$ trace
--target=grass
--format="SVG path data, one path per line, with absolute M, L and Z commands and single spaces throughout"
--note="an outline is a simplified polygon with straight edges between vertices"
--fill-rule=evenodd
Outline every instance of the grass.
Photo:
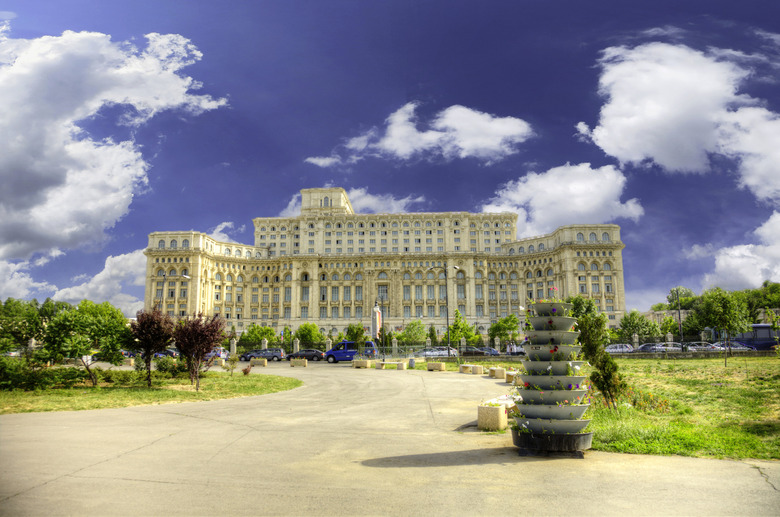
M 231 375 L 223 372 L 208 372 L 201 378 L 200 391 L 196 392 L 189 382 L 188 378 L 156 379 L 152 388 L 147 388 L 144 381 L 139 381 L 128 384 L 116 385 L 104 384 L 96 388 L 91 386 L 80 386 L 69 389 L 56 389 L 37 391 L 0 391 L 0 414 L 31 412 L 64 411 L 113 408 L 171 403 L 203 401 L 260 395 L 293 389 L 302 385 L 302 381 L 295 379 L 270 375 Z

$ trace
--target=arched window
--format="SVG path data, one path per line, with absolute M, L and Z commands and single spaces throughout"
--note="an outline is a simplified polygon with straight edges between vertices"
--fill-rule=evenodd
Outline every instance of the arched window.
M 175 269 L 171 269 L 168 273 L 168 276 L 172 277 L 177 275 L 175 274 L 177 274 Z
M 547 276 L 553 276 L 554 272 L 553 273 L 553 269 L 548 269 L 547 272 Z
M 446 279 L 446 276 L 444 272 L 440 272 L 438 277 L 441 281 L 442 280 Z
M 529 271 L 527 272 L 526 273 L 526 278 L 531 279 L 533 276 L 531 272 Z
M 255 277 L 252 277 L 252 283 L 259 283 L 259 278 L 257 276 L 253 276 Z
M 435 279 L 435 276 L 433 272 L 429 271 L 426 276 L 427 279 Z
M 477 271 L 476 273 L 475 271 L 475 279 L 482 279 L 483 277 L 483 275 L 481 271 Z
M 506 279 L 506 274 L 505 272 L 501 272 L 499 275 L 499 279 L 504 280 Z
M 189 240 L 187 239 L 183 239 L 182 244 L 182 248 L 187 249 L 189 248 Z
M 309 281 L 309 277 L 308 273 L 303 273 L 301 276 L 301 280 L 304 281 Z
M 332 281 L 338 281 L 339 279 L 339 275 L 337 274 L 333 274 L 331 278 Z
M 233 280 L 233 278 L 231 274 L 227 274 L 226 277 L 226 281 L 228 282 L 232 282 Z
M 534 252 L 534 247 L 533 245 L 529 245 L 528 252 L 529 250 L 529 254 L 530 253 Z
M 584 234 L 582 233 L 577 233 L 577 234 L 576 238 L 577 242 L 584 242 Z
M 541 270 L 537 270 L 536 273 L 536 277 L 542 277 L 542 272 Z
M 591 232 L 589 235 L 589 242 L 597 242 L 597 237 L 595 233 Z
M 235 254 L 236 257 L 241 257 L 242 253 L 240 249 L 236 249 Z
M 545 247 L 543 243 L 540 243 L 538 246 L 539 251 L 541 251 L 545 249 Z
M 525 248 L 521 246 L 518 251 L 518 253 L 523 254 L 525 253 Z
M 159 269 L 157 272 L 157 276 L 165 276 L 165 273 L 163 269 Z
M 363 277 L 361 273 L 356 273 L 355 278 L 356 281 L 363 280 Z
M 274 278 L 274 282 L 279 282 L 280 278 L 277 274 Z
M 165 241 L 163 240 L 159 240 L 158 243 L 158 249 L 165 249 Z
M 458 271 L 456 274 L 456 279 L 465 279 L 465 275 L 463 271 Z
M 585 271 L 586 269 L 585 264 L 583 263 L 579 263 L 577 267 L 579 271 Z
M 411 280 L 411 276 L 410 273 L 406 272 L 405 274 L 404 272 L 403 279 L 406 280 Z
M 602 241 L 605 242 L 609 242 L 610 240 L 610 238 L 609 233 L 605 232 L 603 233 L 602 234 Z
M 292 280 L 292 278 L 291 274 L 287 274 L 284 279 L 287 283 L 288 282 Z
M 510 275 L 510 279 L 515 280 L 519 277 L 518 276 L 516 272 L 511 272 Z
M 593 271 L 597 271 L 598 269 L 598 264 L 594 262 L 593 264 L 592 262 L 590 269 Z
M 343 276 L 343 280 L 346 281 L 350 281 L 351 279 L 351 275 L 349 273 L 345 273 Z
M 420 272 L 416 272 L 415 275 L 415 279 L 420 280 L 422 279 L 422 273 Z
M 173 239 L 172 239 L 170 244 L 170 248 L 172 249 L 176 249 L 178 246 L 177 240 Z
M 378 275 L 378 279 L 387 279 L 388 277 L 387 273 L 385 272 L 380 272 Z
M 264 276 L 263 279 L 263 283 L 269 283 L 269 278 L 268 276 Z
M 495 273 L 491 272 L 489 273 L 488 274 L 488 280 L 495 280 L 496 278 L 496 277 Z
M 237 282 L 244 282 L 244 277 L 242 275 L 238 275 L 236 279 Z
M 327 278 L 326 274 L 321 274 L 321 276 L 320 280 L 323 281 L 327 280 Z
M 245 257 L 247 258 L 251 258 L 251 251 L 247 250 L 245 253 Z
M 216 273 L 215 276 L 215 280 L 217 281 L 221 281 L 222 279 L 222 277 L 220 273 Z
M 611 264 L 609 263 L 605 263 L 603 267 L 604 270 L 607 271 L 611 271 Z
M 513 249 L 515 248 L 510 248 L 509 251 L 509 255 L 513 255 L 515 250 Z
M 226 256 L 230 256 L 231 254 L 231 249 L 229 248 L 225 248 L 225 254 Z
M 328 207 L 329 205 L 329 200 L 328 196 L 325 196 L 323 199 L 323 205 L 324 207 Z

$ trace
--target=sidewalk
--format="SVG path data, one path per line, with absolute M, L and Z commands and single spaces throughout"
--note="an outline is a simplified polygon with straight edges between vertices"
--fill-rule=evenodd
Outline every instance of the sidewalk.
M 482 376 L 443 372 L 350 369 L 348 364 L 311 364 L 306 368 L 290 368 L 289 363 L 271 363 L 258 373 L 298 377 L 306 383 L 302 388 L 282 393 L 231 400 L 77 412 L 0 415 L 0 515 L 510 515 L 778 515 L 780 508 L 780 462 L 710 460 L 587 452 L 584 459 L 519 457 L 509 434 L 485 434 L 475 430 L 477 403 L 508 392 L 508 385 Z

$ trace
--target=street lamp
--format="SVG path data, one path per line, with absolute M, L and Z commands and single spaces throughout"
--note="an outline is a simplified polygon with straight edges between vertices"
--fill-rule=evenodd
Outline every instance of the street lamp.
M 684 340 L 682 323 L 681 314 L 680 300 L 679 295 L 679 286 L 675 289 L 676 299 L 677 297 L 678 311 L 678 321 L 679 327 L 681 348 Z
M 450 326 L 449 325 L 449 307 L 448 280 L 447 265 L 445 261 L 445 266 L 432 266 L 428 268 L 428 271 L 439 269 L 443 271 L 445 279 L 445 302 L 446 310 L 445 317 L 446 315 L 447 337 L 447 354 L 449 358 L 451 355 Z M 457 265 L 452 267 L 456 270 L 460 269 Z

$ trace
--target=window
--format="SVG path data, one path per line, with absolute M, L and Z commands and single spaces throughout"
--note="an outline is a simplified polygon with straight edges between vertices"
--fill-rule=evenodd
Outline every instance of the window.
M 320 289 L 320 301 L 327 301 L 327 287 L 323 286 L 321 286 Z
M 363 295 L 362 286 L 355 286 L 355 300 L 358 301 L 362 301 L 363 299 Z M 362 317 L 362 315 L 361 316 L 357 316 L 357 307 L 356 310 L 356 317 Z M 361 312 L 362 314 L 362 309 L 361 308 Z M 356 275 L 356 277 L 358 276 L 360 275 Z
M 479 300 L 483 299 L 483 287 L 481 284 L 477 284 L 476 286 L 475 284 L 475 299 Z
M 461 284 L 457 285 L 457 298 L 460 299 L 464 299 L 466 298 L 465 293 L 465 285 Z
M 301 289 L 301 301 L 309 301 L 309 287 L 307 286 L 302 286 Z
M 418 285 L 416 286 L 415 287 L 415 300 L 422 300 L 423 298 L 423 286 L 419 285 Z
M 346 286 L 344 287 L 343 288 L 343 300 L 349 302 L 347 301 L 351 301 L 351 286 Z
M 333 286 L 331 290 L 331 300 L 334 301 L 338 301 L 339 299 L 339 287 L 337 286 Z

